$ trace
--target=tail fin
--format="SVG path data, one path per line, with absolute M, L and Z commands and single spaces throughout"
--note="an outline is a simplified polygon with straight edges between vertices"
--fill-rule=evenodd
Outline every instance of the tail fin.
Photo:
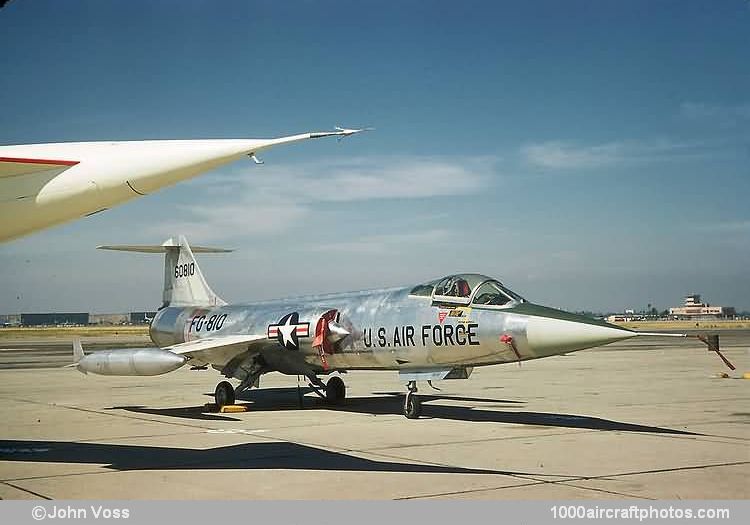
M 85 357 L 80 338 L 77 337 L 73 339 L 73 359 L 74 361 L 72 367 L 78 364 L 79 361 Z
M 208 285 L 194 257 L 194 253 L 224 253 L 233 251 L 220 248 L 198 247 L 191 248 L 184 236 L 180 235 L 176 240 L 172 237 L 160 245 L 120 245 L 100 246 L 96 248 L 101 249 L 147 253 L 165 253 L 163 301 L 162 307 L 169 306 L 219 306 L 227 304 Z
M 84 369 L 79 368 L 79 363 L 85 356 L 81 343 L 80 337 L 75 337 L 72 342 L 73 352 L 73 362 L 70 364 L 64 366 L 64 368 L 76 368 L 84 374 L 87 374 Z

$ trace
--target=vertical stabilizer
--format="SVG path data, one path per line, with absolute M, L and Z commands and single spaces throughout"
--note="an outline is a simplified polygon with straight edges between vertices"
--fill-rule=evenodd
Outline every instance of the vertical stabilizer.
M 164 281 L 163 302 L 164 306 L 168 305 L 179 306 L 220 306 L 226 304 L 208 285 L 196 261 L 192 250 L 184 236 L 180 235 L 177 239 L 171 238 L 162 244 L 166 251 L 164 271 Z
M 76 365 L 79 361 L 85 357 L 80 338 L 77 337 L 73 339 L 73 364 Z
M 194 253 L 222 253 L 232 251 L 220 248 L 198 247 L 191 248 L 183 234 L 169 239 L 160 245 L 121 245 L 99 246 L 100 249 L 146 253 L 165 253 L 163 300 L 162 307 L 169 306 L 221 306 L 227 304 L 208 285 L 194 257 Z

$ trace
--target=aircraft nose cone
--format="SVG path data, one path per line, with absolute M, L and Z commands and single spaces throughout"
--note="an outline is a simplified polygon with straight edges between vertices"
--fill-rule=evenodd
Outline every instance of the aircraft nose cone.
M 636 336 L 635 332 L 602 322 L 600 323 L 582 316 L 575 316 L 581 318 L 577 321 L 572 314 L 568 314 L 567 319 L 562 319 L 547 317 L 530 317 L 527 327 L 527 336 L 529 345 L 538 356 L 551 355 L 598 346 Z

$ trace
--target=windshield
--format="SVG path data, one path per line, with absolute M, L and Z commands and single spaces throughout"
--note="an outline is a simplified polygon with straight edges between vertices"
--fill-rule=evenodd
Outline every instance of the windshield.
M 468 305 L 471 298 L 475 298 L 470 303 L 477 305 L 500 306 L 513 302 L 524 302 L 523 298 L 505 287 L 498 281 L 481 274 L 456 274 L 418 285 L 410 291 L 410 295 L 421 297 L 431 297 L 435 301 L 441 303 L 452 303 Z
M 418 285 L 410 291 L 410 295 L 425 297 L 431 297 L 434 290 L 435 285 L 438 281 L 433 281 L 428 283 Z
M 514 299 L 505 292 L 500 284 L 496 282 L 490 281 L 481 285 L 475 295 L 472 304 L 479 305 L 488 305 L 501 306 L 510 302 Z

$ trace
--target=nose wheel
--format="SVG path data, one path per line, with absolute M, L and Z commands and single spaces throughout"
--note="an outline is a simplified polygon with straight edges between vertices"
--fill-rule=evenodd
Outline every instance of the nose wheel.
M 235 400 L 235 391 L 231 384 L 226 381 L 221 381 L 217 386 L 215 390 L 215 399 L 216 405 L 220 408 L 224 406 L 230 405 L 234 404 Z
M 405 398 L 403 411 L 405 416 L 410 419 L 417 419 L 421 414 L 422 407 L 421 405 L 421 401 L 417 395 L 417 386 L 416 381 L 410 381 L 407 385 L 408 390 Z

